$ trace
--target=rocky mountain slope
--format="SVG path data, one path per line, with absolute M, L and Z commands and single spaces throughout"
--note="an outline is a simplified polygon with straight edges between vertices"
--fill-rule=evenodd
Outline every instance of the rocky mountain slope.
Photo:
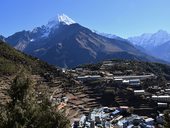
M 159 57 L 161 59 L 163 59 L 168 62 L 169 61 L 170 63 L 170 41 L 168 41 L 163 44 L 156 47 L 154 47 L 156 48 L 151 51 L 153 55 Z

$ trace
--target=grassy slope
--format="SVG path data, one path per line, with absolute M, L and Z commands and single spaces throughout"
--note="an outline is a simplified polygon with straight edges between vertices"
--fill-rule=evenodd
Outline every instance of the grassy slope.
M 38 59 L 32 57 L 24 54 L 12 48 L 6 44 L 4 42 L 0 41 L 0 75 L 12 75 L 16 73 L 22 69 L 23 69 L 32 73 L 33 74 L 42 74 L 46 72 L 51 72 L 58 71 L 55 68 L 49 65 L 48 64 L 38 60 Z
M 9 46 L 5 43 L 1 41 L 0 42 L 0 101 L 5 101 L 6 99 L 7 92 L 6 91 L 9 87 L 13 79 L 19 72 L 24 70 L 24 71 L 37 86 L 37 91 L 46 91 L 50 95 L 56 90 L 60 90 L 58 91 L 62 94 L 65 92 L 62 90 L 66 90 L 66 89 L 70 90 L 71 86 L 74 89 L 71 85 L 76 85 L 72 83 L 74 83 L 74 79 L 71 79 L 71 76 L 64 74 L 57 68 L 39 60 L 40 59 L 34 58 L 32 57 L 22 53 Z
M 20 71 L 24 71 L 35 84 L 36 82 L 38 86 L 37 90 L 39 90 L 41 84 L 44 80 L 48 81 L 46 80 L 50 81 L 46 74 L 49 73 L 54 76 L 60 78 L 62 82 L 64 78 L 63 77 L 59 71 L 59 70 L 49 65 L 48 64 L 37 59 L 22 53 L 9 46 L 5 43 L 1 41 L 0 42 L 0 102 L 6 102 L 8 99 L 8 95 L 7 91 L 9 88 L 13 79 Z M 46 84 L 45 82 L 42 87 L 45 88 L 49 87 L 48 86 L 47 82 Z M 63 82 L 63 83 L 67 83 L 65 82 Z
M 24 70 L 27 76 L 29 76 L 35 86 L 34 86 L 37 92 L 38 95 L 41 91 L 44 95 L 44 92 L 48 96 L 54 95 L 56 97 L 60 97 L 63 95 L 65 96 L 66 94 L 70 95 L 69 91 L 72 91 L 79 90 L 79 84 L 76 84 L 73 78 L 68 74 L 64 74 L 60 72 L 62 71 L 48 64 L 37 59 L 22 53 L 9 46 L 5 43 L 1 41 L 0 42 L 0 105 L 3 105 L 10 101 L 10 97 L 9 97 L 7 92 L 10 86 L 13 79 L 19 71 Z M 72 113 L 76 113 L 74 115 L 78 115 L 79 114 L 77 110 L 71 108 L 69 104 L 66 108 L 67 109 L 68 108 L 67 116 L 70 118 L 73 117 Z M 47 72 L 52 76 L 52 79 L 49 79 Z

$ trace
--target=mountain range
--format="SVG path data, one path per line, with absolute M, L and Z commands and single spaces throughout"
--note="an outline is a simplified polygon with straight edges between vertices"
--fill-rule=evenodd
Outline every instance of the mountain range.
M 133 45 L 134 45 L 139 48 L 139 47 L 144 49 L 146 53 L 158 58 L 163 59 L 161 60 L 169 61 L 170 63 L 170 34 L 167 32 L 163 30 L 159 30 L 158 32 L 151 34 L 152 33 L 144 34 L 140 35 L 142 36 L 132 37 L 128 38 L 129 41 L 133 43 Z
M 144 61 L 161 62 L 166 63 L 161 60 L 151 56 L 147 54 L 143 51 L 132 44 L 130 41 L 117 36 L 113 36 L 102 33 L 98 33 L 91 30 L 77 23 L 73 20 L 67 16 L 63 14 L 49 21 L 47 25 L 45 25 L 36 28 L 31 31 L 24 30 L 16 33 L 6 38 L 2 36 L 0 38 L 15 48 L 30 55 L 37 57 L 51 64 L 56 65 L 62 67 L 72 67 L 83 64 L 88 63 L 95 63 L 100 61 L 105 60 L 116 58 L 121 59 L 135 60 Z

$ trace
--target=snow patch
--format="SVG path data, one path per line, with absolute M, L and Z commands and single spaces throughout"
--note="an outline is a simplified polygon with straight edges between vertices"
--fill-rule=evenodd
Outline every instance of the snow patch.
M 60 23 L 63 23 L 65 25 L 70 25 L 76 23 L 76 22 L 66 15 L 64 14 L 60 15 L 57 16 L 59 17 L 51 18 L 46 26 L 46 27 L 50 29 L 56 27 L 58 27 Z
M 30 39 L 30 43 L 31 42 L 35 41 L 35 39 Z
M 57 18 L 54 18 L 50 20 L 46 26 L 46 28 L 51 29 L 59 25 L 59 22 Z
M 30 42 L 32 42 L 38 39 L 45 38 L 49 37 L 49 34 L 59 28 L 59 27 L 61 23 L 65 25 L 70 25 L 75 23 L 75 21 L 74 21 L 70 18 L 64 14 L 60 15 L 59 14 L 57 18 L 57 16 L 53 18 L 51 18 L 47 24 L 40 27 L 37 27 L 32 30 L 31 33 L 34 34 L 32 38 L 33 38 L 35 39 L 30 39 Z
M 60 23 L 64 23 L 66 25 L 70 25 L 76 23 L 76 22 L 66 15 L 64 14 L 60 15 L 58 15 L 58 20 Z
M 93 30 L 91 31 L 97 34 L 111 39 L 124 40 L 126 40 L 122 38 L 113 34 L 106 33 L 95 31 L 97 30 Z
M 49 36 L 50 32 L 51 31 L 47 31 L 44 33 L 43 34 L 41 37 L 43 38 L 47 38 Z

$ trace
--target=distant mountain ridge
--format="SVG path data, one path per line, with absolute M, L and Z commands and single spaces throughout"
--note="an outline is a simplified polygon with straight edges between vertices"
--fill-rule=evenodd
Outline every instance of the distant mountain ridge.
M 128 38 L 129 41 L 136 45 L 141 46 L 145 48 L 151 48 L 151 49 L 157 46 L 161 45 L 166 42 L 169 41 L 170 41 L 170 34 L 167 32 L 163 30 L 160 30 L 155 33 L 151 34 L 152 33 L 147 33 L 143 34 L 140 36 L 132 37 Z
M 157 46 L 153 51 L 152 49 L 152 54 L 155 56 L 159 57 L 159 58 L 164 60 L 168 62 L 170 62 L 170 41 L 168 41 L 163 44 L 159 46 Z
M 169 46 L 170 40 L 170 35 L 167 31 L 161 30 L 158 31 L 158 32 L 151 34 L 142 34 L 141 36 L 133 37 L 128 38 L 129 41 L 133 43 L 136 47 L 140 47 L 144 48 L 146 53 L 151 54 L 151 55 L 164 60 L 170 62 L 170 44 Z
M 136 48 L 127 40 L 117 37 L 112 39 L 96 33 L 87 28 L 83 27 L 67 16 L 63 14 L 57 18 L 50 20 L 47 25 L 45 25 L 36 28 L 31 31 L 25 31 L 18 32 L 9 37 L 4 39 L 12 46 L 21 51 L 39 58 L 51 64 L 57 65 L 63 67 L 73 67 L 81 64 L 98 62 L 103 60 L 115 58 L 124 59 L 134 60 L 147 61 L 162 62 L 161 60 L 157 59 L 146 54 L 142 52 Z

